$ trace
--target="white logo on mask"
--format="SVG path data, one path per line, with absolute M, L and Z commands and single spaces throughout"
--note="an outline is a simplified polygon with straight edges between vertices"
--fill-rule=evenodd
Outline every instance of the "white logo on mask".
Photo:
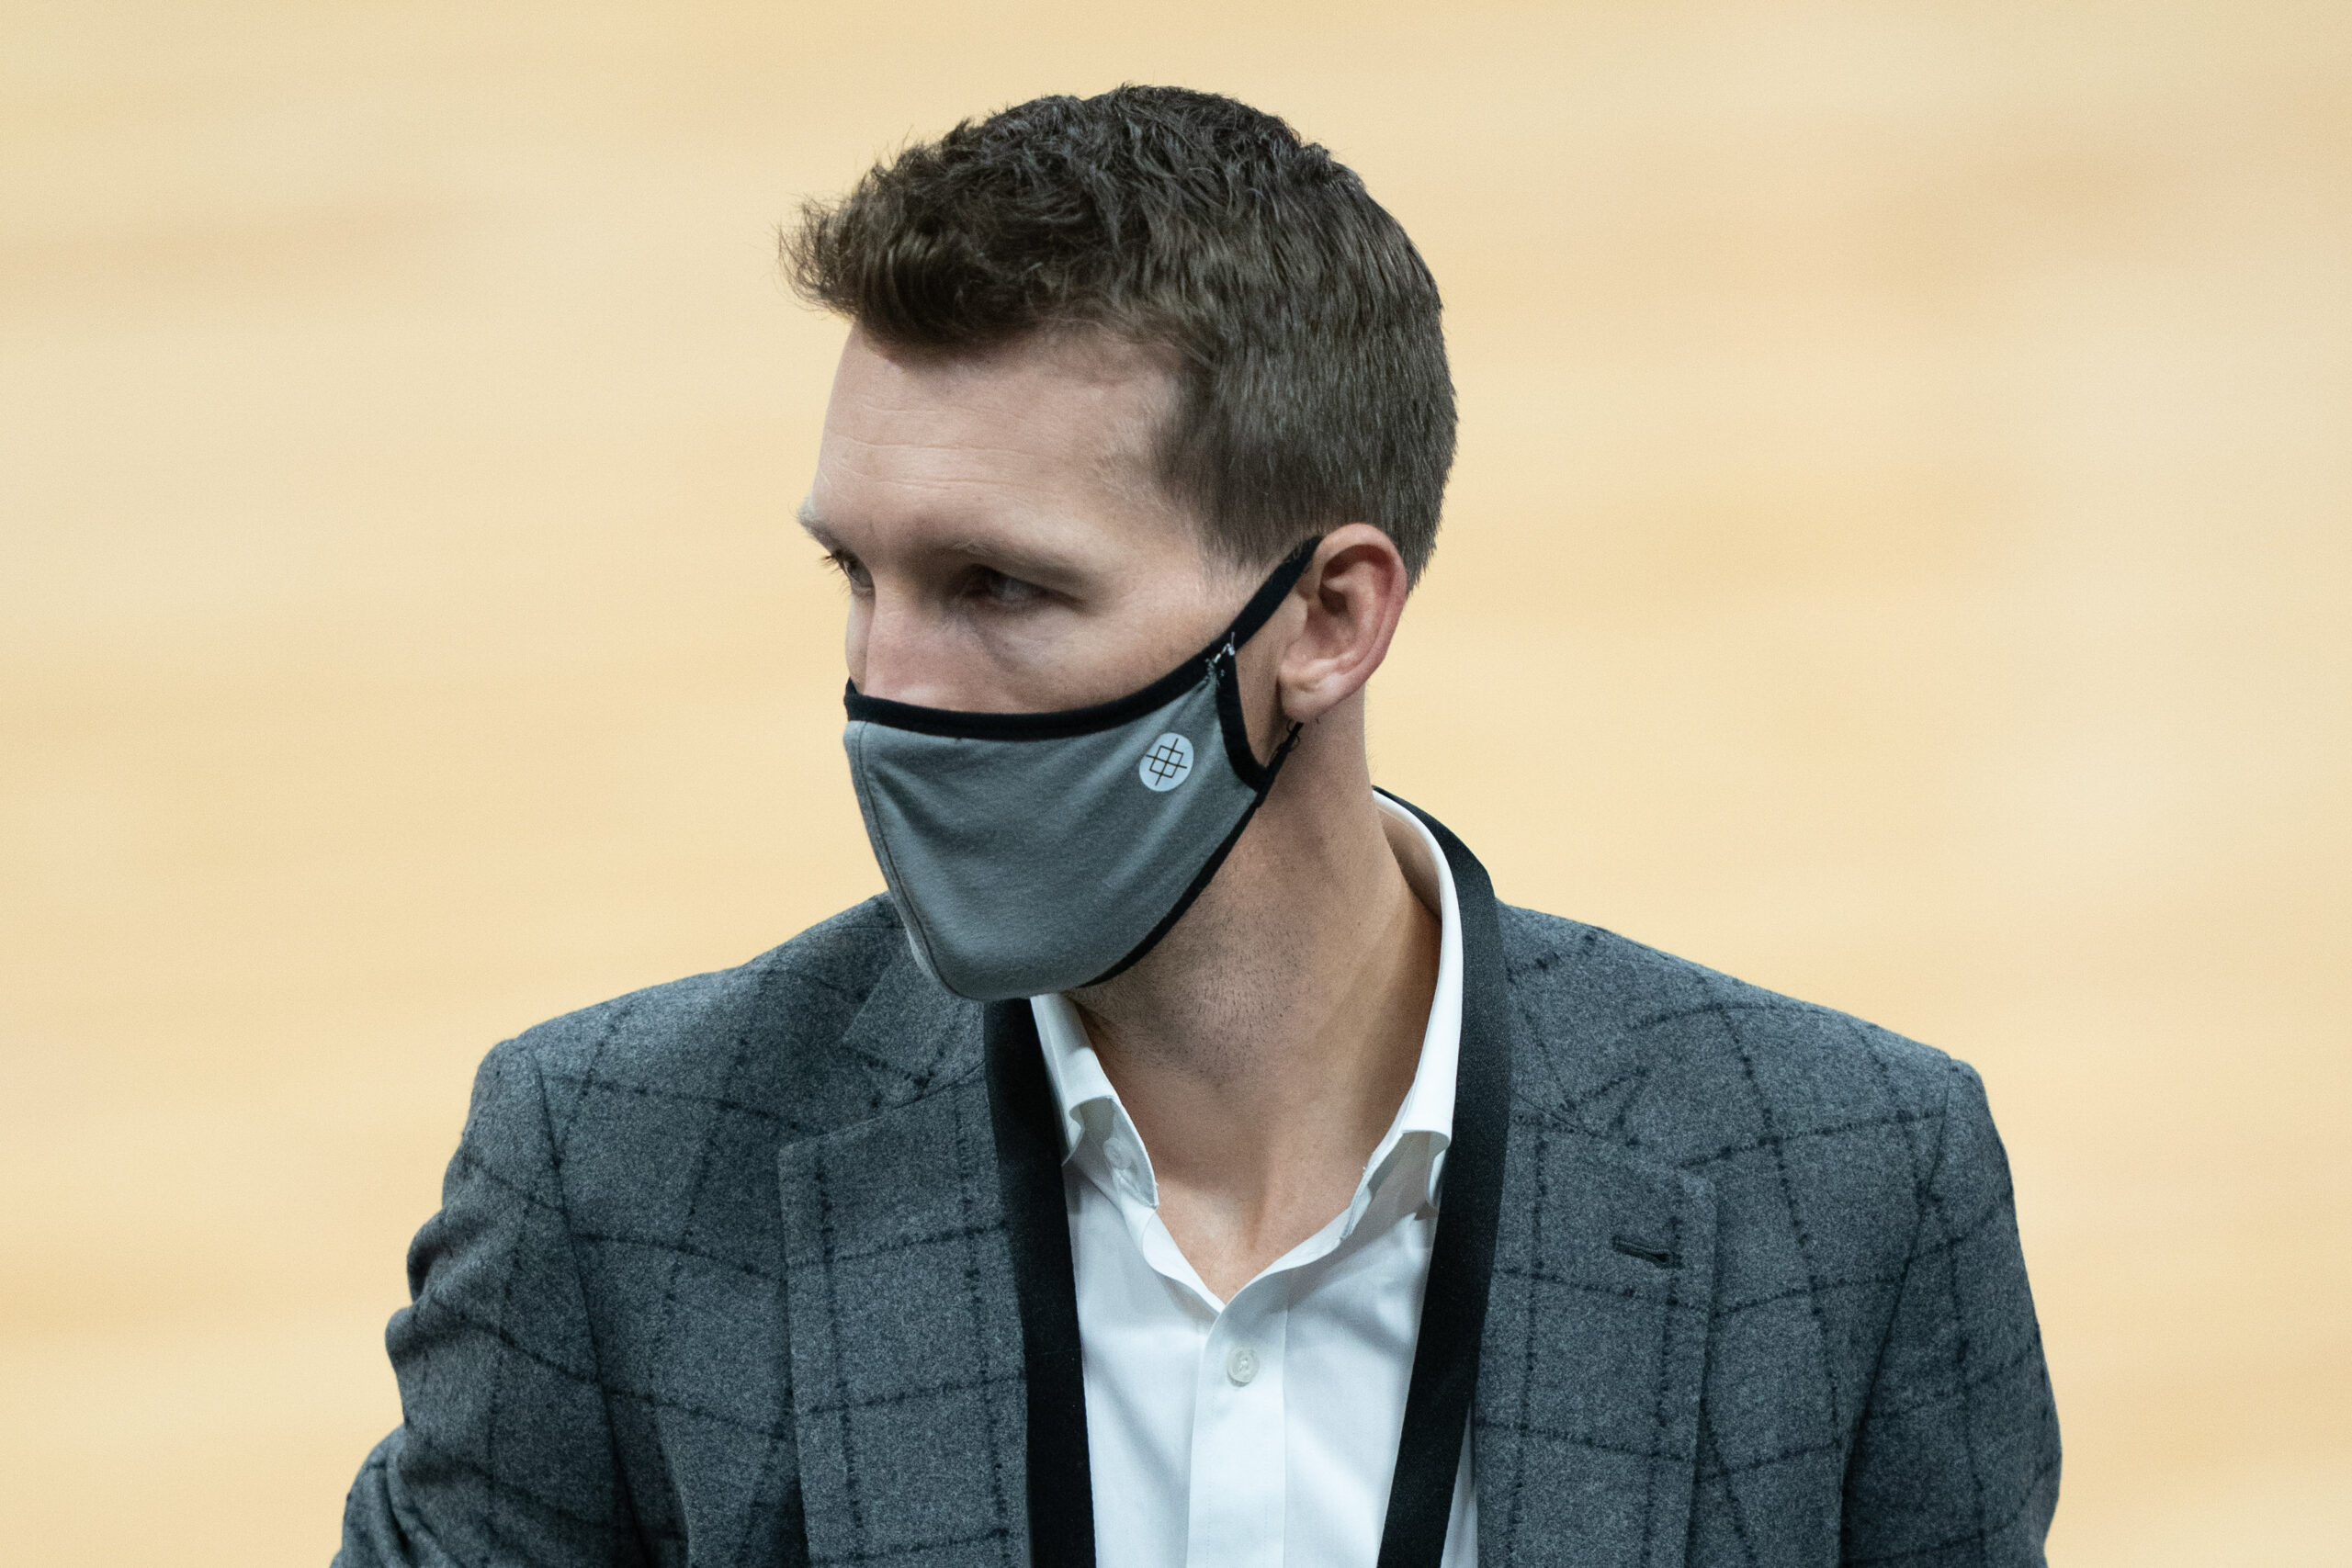
M 1193 749 L 1187 737 L 1174 732 L 1166 732 L 1158 737 L 1137 765 L 1137 775 L 1146 787 L 1155 792 L 1167 792 L 1182 784 L 1191 773 L 1193 763 Z

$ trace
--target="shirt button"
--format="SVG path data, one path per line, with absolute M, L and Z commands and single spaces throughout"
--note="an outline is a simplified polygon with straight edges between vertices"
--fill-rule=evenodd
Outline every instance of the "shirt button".
M 1228 1378 L 1235 1385 L 1247 1385 L 1256 1377 L 1260 1367 L 1259 1358 L 1254 1350 L 1246 1346 L 1235 1348 L 1228 1355 L 1226 1367 Z

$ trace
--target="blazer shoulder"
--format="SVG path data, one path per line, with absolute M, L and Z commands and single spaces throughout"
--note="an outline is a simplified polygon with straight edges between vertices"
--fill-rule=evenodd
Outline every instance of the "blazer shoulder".
M 1524 1033 L 1514 1098 L 1690 1165 L 1757 1139 L 1831 1134 L 1841 1129 L 1939 1121 L 1956 1099 L 1982 1093 L 1973 1070 L 1941 1051 L 1842 1011 L 1770 991 L 1592 925 L 1506 905 L 1501 915 L 1507 978 Z
M 816 925 L 745 964 L 642 988 L 542 1022 L 501 1045 L 493 1056 L 526 1058 L 556 1100 L 594 1092 L 603 1097 L 678 1103 L 709 1101 L 741 1107 L 752 1113 L 793 1121 L 840 1065 L 830 1047 L 838 1043 L 907 951 L 899 918 L 886 896 L 876 896 Z

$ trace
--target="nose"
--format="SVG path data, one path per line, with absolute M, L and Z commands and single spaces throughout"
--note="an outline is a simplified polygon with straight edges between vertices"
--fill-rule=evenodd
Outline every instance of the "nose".
M 919 597 L 877 579 L 871 593 L 863 602 L 854 602 L 847 632 L 846 653 L 852 680 L 864 695 L 926 706 L 955 708 L 967 706 L 958 672 L 963 661 L 956 658 L 945 628 Z

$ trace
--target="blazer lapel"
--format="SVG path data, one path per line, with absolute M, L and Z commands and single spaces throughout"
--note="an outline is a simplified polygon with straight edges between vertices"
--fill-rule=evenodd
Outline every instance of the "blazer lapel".
M 1677 1568 L 1685 1562 L 1712 1283 L 1714 1211 L 1710 1184 L 1634 1152 L 1543 1101 L 1555 1077 L 1553 1030 L 1578 1034 L 1577 1020 L 1533 1020 L 1511 1001 L 1499 907 L 1482 866 L 1444 827 L 1413 807 L 1440 840 L 1454 875 L 1464 937 L 1463 1045 L 1455 1133 L 1421 1333 L 1465 1333 L 1478 1342 L 1472 1427 L 1480 1561 L 1487 1568 L 1525 1562 L 1600 1568 Z M 1464 1295 L 1459 1311 L 1433 1312 L 1443 1296 Z M 1595 1046 L 1609 1038 L 1596 1020 Z M 1435 1538 L 1419 1560 L 1435 1560 Z M 1408 1437 L 1418 1411 L 1408 1404 Z
M 1032 1568 L 1093 1568 L 1095 1540 L 1082 1354 L 1064 1169 L 1064 1136 L 1029 1004 L 1012 1001 L 989 1007 L 985 1034 L 989 1094 L 1000 1167 L 1000 1189 L 1019 1302 L 1025 1370 L 1026 1506 Z
M 915 1556 L 941 1567 L 1026 1564 L 1024 1407 L 1022 1331 L 1003 1218 L 987 1088 L 979 1074 L 979 1010 L 946 997 L 904 961 L 888 972 L 837 1047 L 872 1077 L 876 1114 L 848 1128 L 786 1145 L 779 1154 L 794 1418 L 811 1562 L 820 1564 Z
M 1521 1562 L 1569 1562 L 1599 1568 L 1679 1568 L 1685 1561 L 1713 1280 L 1715 1212 L 1711 1184 L 1596 1136 L 1522 1100 L 1513 1111 L 1478 1394 L 1475 1445 L 1481 1562 L 1488 1568 Z
M 1427 814 L 1400 801 L 1421 818 L 1447 857 L 1460 913 L 1463 961 L 1460 1043 L 1451 1141 L 1445 1157 L 1442 1207 L 1432 1247 L 1377 1568 L 1417 1568 L 1439 1563 L 1442 1556 L 1464 1439 L 1482 1382 L 1480 1367 L 1501 1203 L 1511 1089 L 1513 1022 L 1505 979 L 1498 905 L 1485 870 L 1455 836 Z

